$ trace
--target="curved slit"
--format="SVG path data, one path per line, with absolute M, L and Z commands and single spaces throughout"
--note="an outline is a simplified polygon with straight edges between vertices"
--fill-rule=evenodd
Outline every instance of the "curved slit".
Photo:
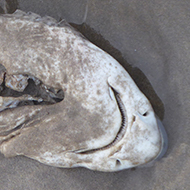
M 110 88 L 113 90 L 115 98 L 116 98 L 117 104 L 120 111 L 122 121 L 121 124 L 120 128 L 116 136 L 112 142 L 107 145 L 103 147 L 89 150 L 82 151 L 78 150 L 80 151 L 74 151 L 78 154 L 85 154 L 94 153 L 94 152 L 107 149 L 119 142 L 123 137 L 125 133 L 127 125 L 127 117 L 126 110 L 122 101 L 120 97 L 118 92 L 112 87 Z

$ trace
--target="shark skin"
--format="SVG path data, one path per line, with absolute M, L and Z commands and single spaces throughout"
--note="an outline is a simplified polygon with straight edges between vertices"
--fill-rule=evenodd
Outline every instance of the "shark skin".
M 16 91 L 21 92 L 27 87 L 29 78 L 33 80 L 35 84 L 43 88 L 48 93 L 49 97 L 48 101 L 53 101 L 52 97 L 56 97 L 60 90 L 64 92 L 64 97 L 62 101 L 51 104 L 43 105 L 32 105 L 18 106 L 20 102 L 27 100 L 41 102 L 46 101 L 42 98 L 29 95 L 23 95 L 19 97 L 8 97 L 0 96 L 0 152 L 7 157 L 11 157 L 19 155 L 23 155 L 48 165 L 67 168 L 74 167 L 85 167 L 94 170 L 109 172 L 121 170 L 134 167 L 148 163 L 158 158 L 165 153 L 167 145 L 167 138 L 164 128 L 160 129 L 157 119 L 150 103 L 136 85 L 125 69 L 113 58 L 105 52 L 90 42 L 74 29 L 65 21 L 58 22 L 49 16 L 43 17 L 31 12 L 27 13 L 18 10 L 12 14 L 5 14 L 0 16 L 0 63 L 5 68 L 0 71 L 0 83 Z

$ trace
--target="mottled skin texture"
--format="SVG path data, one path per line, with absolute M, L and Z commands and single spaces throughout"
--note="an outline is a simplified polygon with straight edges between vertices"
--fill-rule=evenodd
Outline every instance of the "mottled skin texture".
M 158 154 L 161 148 L 161 137 L 151 105 L 144 95 L 141 93 L 128 74 L 113 58 L 91 43 L 87 40 L 79 33 L 72 28 L 65 22 L 57 23 L 53 19 L 48 17 L 42 18 L 34 14 L 26 14 L 22 12 L 18 12 L 11 15 L 5 15 L 0 17 L 0 63 L 6 68 L 5 83 L 8 85 L 13 78 L 19 75 L 25 75 L 24 83 L 28 81 L 28 77 L 34 77 L 39 80 L 45 85 L 57 89 L 62 89 L 64 93 L 64 100 L 58 103 L 51 105 L 46 105 L 26 106 L 3 110 L 0 114 L 0 151 L 6 156 L 24 155 L 38 160 L 44 163 L 60 167 L 70 167 L 83 166 L 91 169 L 105 171 L 113 171 L 133 167 L 147 162 L 155 158 Z M 125 126 L 125 133 L 122 139 L 112 146 L 105 149 L 80 154 L 80 152 L 101 148 L 111 143 L 116 137 L 122 122 L 121 114 L 111 87 L 116 90 L 123 102 L 127 124 Z M 19 91 L 18 84 L 14 89 Z

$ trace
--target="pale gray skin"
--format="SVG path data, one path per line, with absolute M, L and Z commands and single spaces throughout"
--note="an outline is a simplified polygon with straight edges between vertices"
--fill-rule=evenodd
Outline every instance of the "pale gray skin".
M 5 78 L 5 85 L 18 91 L 23 91 L 27 85 L 28 78 L 33 78 L 36 84 L 42 82 L 45 89 L 51 87 L 56 90 L 62 89 L 64 93 L 64 100 L 58 103 L 50 105 L 41 105 L 16 107 L 21 100 L 33 99 L 39 101 L 44 101 L 38 97 L 24 96 L 17 98 L 5 97 L 1 97 L 0 102 L 0 151 L 7 157 L 22 155 L 32 158 L 49 165 L 60 167 L 76 167 L 80 166 L 95 170 L 106 171 L 116 171 L 137 166 L 151 161 L 158 157 L 163 147 L 163 138 L 157 124 L 153 109 L 146 97 L 142 94 L 126 71 L 122 67 L 119 63 L 106 53 L 91 43 L 64 21 L 58 23 L 50 17 L 41 17 L 33 13 L 25 13 L 17 10 L 13 15 L 0 15 L 0 63 L 5 67 L 6 71 L 2 71 L 0 80 L 1 84 Z

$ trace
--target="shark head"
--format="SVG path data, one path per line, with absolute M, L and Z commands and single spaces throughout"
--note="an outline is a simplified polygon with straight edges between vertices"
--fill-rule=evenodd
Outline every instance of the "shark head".
M 115 59 L 99 48 L 91 43 L 64 21 L 58 23 L 53 19 L 49 17 L 42 17 L 33 13 L 27 13 L 17 10 L 14 14 L 8 15 L 0 16 L 0 61 L 3 65 L 4 69 L 0 71 L 0 85 L 4 85 L 18 92 L 23 95 L 16 97 L 12 97 L 0 96 L 0 151 L 7 157 L 19 155 L 24 155 L 46 164 L 58 167 L 85 167 L 93 170 L 106 171 L 111 172 L 138 166 L 160 159 L 167 150 L 167 136 L 163 126 L 155 114 L 149 101 L 138 88 L 127 72 Z M 36 86 L 38 86 L 40 97 L 29 94 L 22 94 L 28 85 L 28 80 L 33 80 Z M 35 104 L 18 106 L 24 101 L 35 102 Z M 9 41 L 14 43 L 7 43 Z

